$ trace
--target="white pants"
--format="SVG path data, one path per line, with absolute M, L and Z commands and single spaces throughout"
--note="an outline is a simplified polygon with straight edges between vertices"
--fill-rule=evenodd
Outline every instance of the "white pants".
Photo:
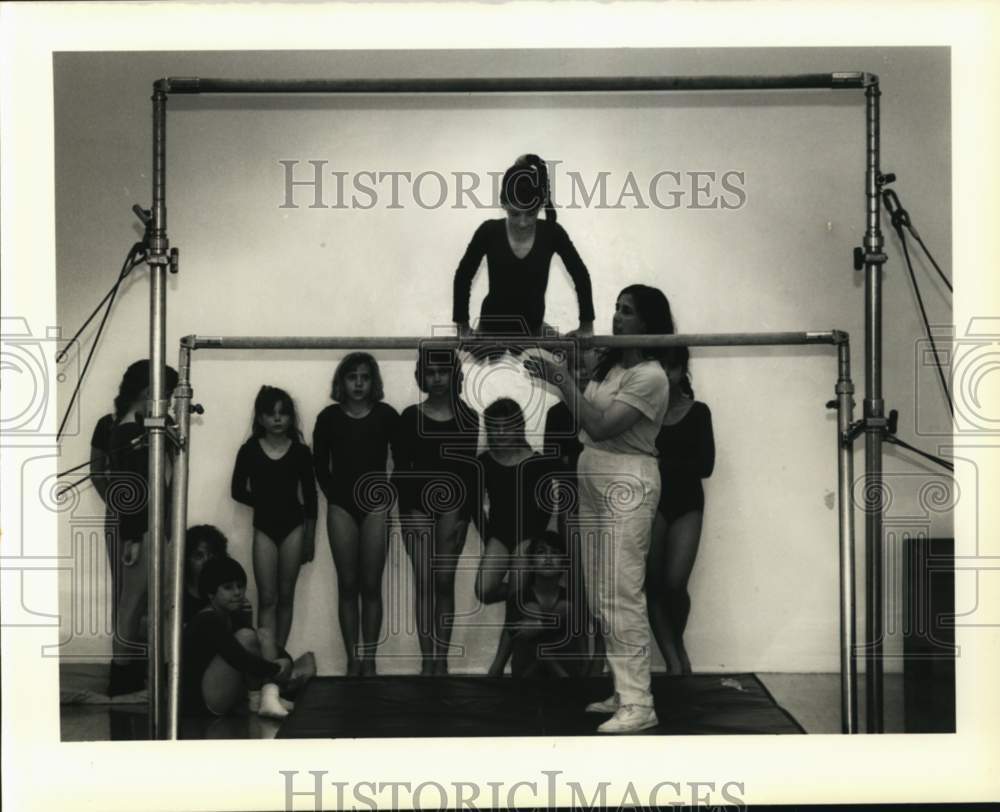
M 578 524 L 588 603 L 604 634 L 610 667 L 621 704 L 653 705 L 650 687 L 650 640 L 645 591 L 646 558 L 649 549 L 653 522 L 660 495 L 660 478 L 656 458 L 649 456 L 611 453 L 587 447 L 580 456 L 578 466 L 579 509 Z

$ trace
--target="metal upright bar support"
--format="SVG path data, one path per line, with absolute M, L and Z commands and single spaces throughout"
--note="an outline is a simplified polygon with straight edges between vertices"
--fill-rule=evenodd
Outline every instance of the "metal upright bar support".
M 179 442 L 173 470 L 172 495 L 172 525 L 170 554 L 168 564 L 171 586 L 170 590 L 169 625 L 170 630 L 167 678 L 167 720 L 166 739 L 177 740 L 178 734 L 182 663 L 182 614 L 184 595 L 185 540 L 186 536 L 190 445 L 190 407 L 193 391 L 190 383 L 191 349 L 185 340 L 181 341 L 178 370 L 179 378 L 174 398 L 178 437 Z
M 850 345 L 846 335 L 838 345 L 838 378 L 835 390 L 837 394 L 839 545 L 840 589 L 840 654 L 841 676 L 841 720 L 843 733 L 852 734 L 857 732 L 858 719 L 856 642 L 855 539 L 853 490 L 853 440 L 850 434 L 853 415 L 853 397 L 855 389 L 851 379 L 850 358 Z
M 864 240 L 866 329 L 865 334 L 865 397 L 864 401 L 866 468 L 864 499 L 866 510 L 866 728 L 869 733 L 883 733 L 883 560 L 882 515 L 884 508 L 882 488 L 882 435 L 884 419 L 884 403 L 882 395 L 882 303 L 881 290 L 884 241 L 880 228 L 880 91 L 877 82 L 866 87 L 867 166 L 866 173 L 867 224 Z
M 152 224 L 148 254 L 151 278 L 150 319 L 150 389 L 147 413 L 149 440 L 149 476 L 147 561 L 149 674 L 149 730 L 151 738 L 160 738 L 163 733 L 163 683 L 162 568 L 165 507 L 166 424 L 167 408 L 165 385 L 166 278 L 168 263 L 167 251 L 165 190 L 166 120 L 166 94 L 156 90 L 153 95 L 153 123 Z

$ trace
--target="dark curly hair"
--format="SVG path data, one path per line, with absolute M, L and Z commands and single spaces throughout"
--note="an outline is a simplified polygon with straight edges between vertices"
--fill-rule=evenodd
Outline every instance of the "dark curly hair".
M 131 364 L 123 375 L 118 394 L 114 400 L 115 420 L 122 420 L 128 407 L 138 399 L 142 392 L 150 386 L 150 364 L 148 359 L 141 359 Z M 171 367 L 167 365 L 165 380 L 168 396 L 176 388 L 179 377 L 177 371 Z
M 629 295 L 633 300 L 637 313 L 645 325 L 645 335 L 671 335 L 675 332 L 671 309 L 667 297 L 657 288 L 640 284 L 634 284 L 622 289 L 618 296 Z M 611 368 L 620 362 L 624 354 L 623 348 L 610 348 L 603 352 L 593 375 L 594 380 L 603 381 Z M 665 366 L 669 348 L 643 348 L 641 352 L 645 358 L 658 360 Z
M 185 538 L 185 561 L 189 558 L 191 554 L 199 545 L 204 543 L 208 546 L 210 557 L 219 558 L 227 556 L 227 547 L 228 541 L 225 535 L 214 525 L 202 524 L 188 528 Z
M 246 571 L 235 559 L 228 557 L 207 560 L 198 580 L 198 592 L 204 598 L 211 598 L 221 585 L 231 582 L 235 582 L 245 587 L 247 583 Z

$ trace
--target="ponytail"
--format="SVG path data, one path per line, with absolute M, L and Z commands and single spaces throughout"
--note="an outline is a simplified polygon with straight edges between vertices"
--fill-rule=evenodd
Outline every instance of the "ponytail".
M 544 208 L 546 221 L 553 225 L 557 220 L 557 212 L 552 202 L 547 165 L 541 157 L 535 154 L 525 154 L 518 157 L 515 162 L 504 174 L 501 191 L 501 203 L 506 206 L 518 203 L 523 204 L 524 200 L 537 203 L 537 208 Z
M 550 185 L 547 165 L 543 159 L 536 154 L 525 154 L 518 158 L 515 165 L 520 164 L 531 168 L 535 171 L 537 178 L 537 183 L 545 212 L 546 221 L 553 224 L 557 221 L 557 213 L 551 199 Z

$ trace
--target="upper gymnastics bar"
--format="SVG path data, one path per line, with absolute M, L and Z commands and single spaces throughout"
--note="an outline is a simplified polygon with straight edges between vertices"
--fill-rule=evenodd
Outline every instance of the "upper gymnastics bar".
M 878 76 L 864 72 L 836 72 L 830 73 L 766 76 L 718 76 L 557 77 L 337 79 L 237 79 L 182 77 L 162 78 L 154 83 L 154 90 L 167 94 L 314 93 L 330 94 L 431 93 L 604 92 L 697 91 L 807 89 L 858 89 L 877 84 Z
M 180 341 L 187 349 L 288 349 L 305 350 L 328 349 L 415 349 L 426 344 L 447 347 L 474 345 L 521 344 L 558 347 L 573 344 L 581 346 L 618 347 L 721 346 L 766 346 L 820 344 L 839 344 L 847 341 L 847 333 L 839 330 L 828 331 L 653 335 L 636 335 L 576 337 L 482 336 L 462 338 L 455 336 L 427 337 L 402 336 L 360 337 L 316 337 L 210 336 L 188 335 Z

